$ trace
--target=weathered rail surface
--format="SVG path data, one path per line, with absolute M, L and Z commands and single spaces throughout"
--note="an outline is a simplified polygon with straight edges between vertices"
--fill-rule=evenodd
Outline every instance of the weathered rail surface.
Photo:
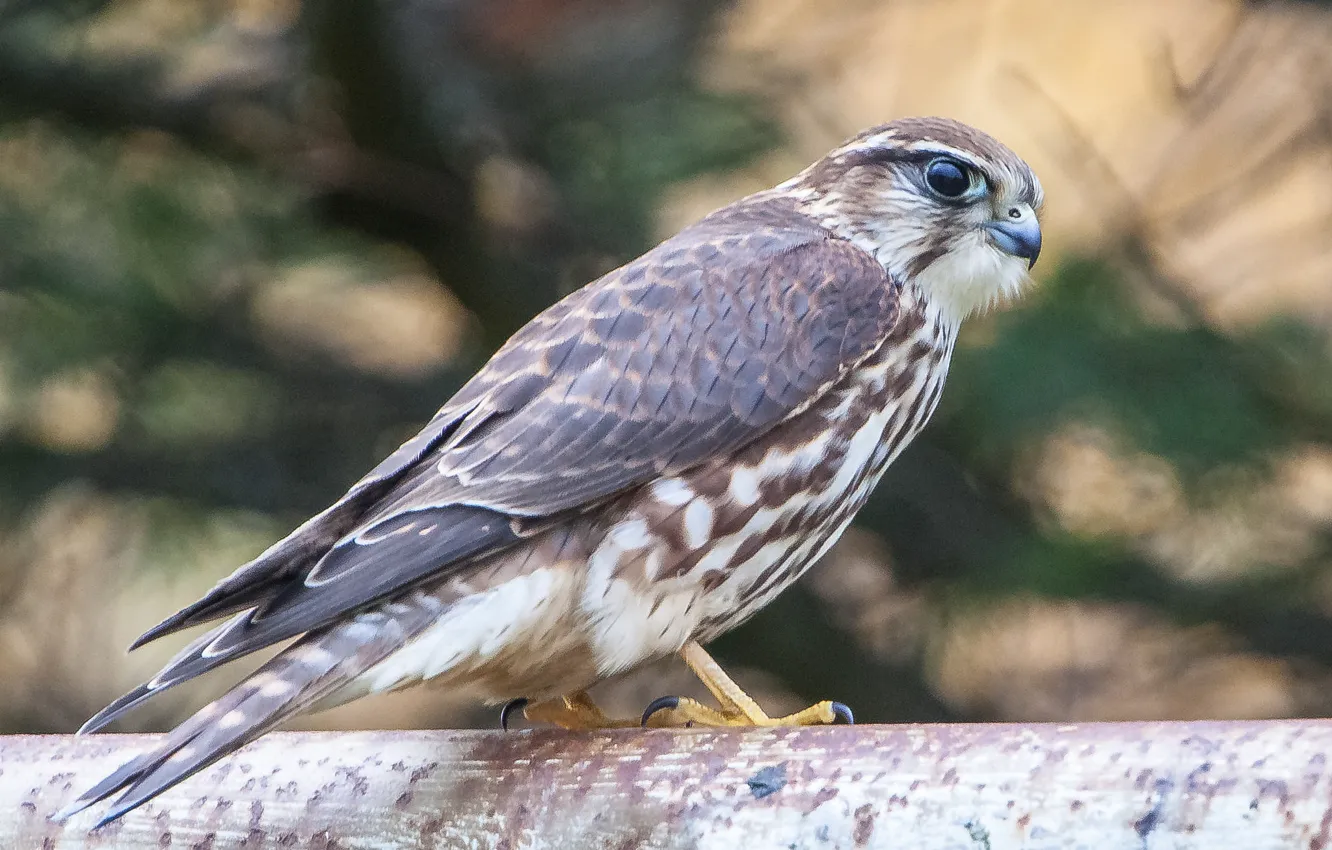
M 0 848 L 31 848 L 343 848 L 780 848 L 1149 848 L 1332 848 L 1332 720 L 1058 725 L 865 726 L 762 730 L 439 732 L 281 733 L 263 739 L 106 828 L 90 833 L 98 808 L 59 825 L 47 818 L 91 783 L 152 741 L 151 736 L 17 736 L 0 739 Z

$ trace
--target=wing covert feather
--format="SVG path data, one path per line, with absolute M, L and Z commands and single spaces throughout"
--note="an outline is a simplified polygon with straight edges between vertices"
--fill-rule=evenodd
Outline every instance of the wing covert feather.
M 881 343 L 896 316 L 896 290 L 876 261 L 847 243 L 822 237 L 799 241 L 777 236 L 764 241 L 732 234 L 702 243 L 710 266 L 695 258 L 705 252 L 673 251 L 664 260 L 653 252 L 601 281 L 607 292 L 623 291 L 615 308 L 630 310 L 641 319 L 616 322 L 591 307 L 571 309 L 559 323 L 543 327 L 537 340 L 516 337 L 511 345 L 529 350 L 529 358 L 545 375 L 544 384 L 528 383 L 530 394 L 513 415 L 478 438 L 441 446 L 433 457 L 439 477 L 429 498 L 478 505 L 517 515 L 538 516 L 578 509 L 668 471 L 682 469 L 738 449 L 810 402 Z M 598 356 L 542 362 L 543 352 L 578 347 L 594 347 Z M 638 312 L 644 304 L 662 305 Z

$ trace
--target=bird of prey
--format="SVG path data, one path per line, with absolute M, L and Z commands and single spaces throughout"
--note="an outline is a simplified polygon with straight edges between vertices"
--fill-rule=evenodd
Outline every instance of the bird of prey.
M 651 725 L 828 723 L 849 711 L 828 701 L 784 718 L 769 718 L 700 647 L 750 617 L 815 563 L 847 527 L 888 465 L 925 424 L 938 402 L 960 324 L 967 315 L 1020 292 L 1040 251 L 1042 188 L 1029 166 L 994 138 L 954 120 L 913 117 L 860 132 L 787 182 L 730 204 L 556 303 L 518 331 L 424 427 L 325 510 L 137 640 L 136 646 L 192 626 L 227 618 L 180 651 L 157 675 L 92 717 L 83 731 L 99 729 L 165 689 L 257 650 L 297 638 L 259 670 L 78 798 L 63 817 L 123 791 L 101 822 L 113 820 L 298 713 L 425 681 L 474 689 L 497 705 L 522 698 L 528 718 L 575 728 L 614 725 L 584 693 L 588 686 L 646 662 L 679 653 L 717 697 L 718 708 L 674 697 L 649 707 Z

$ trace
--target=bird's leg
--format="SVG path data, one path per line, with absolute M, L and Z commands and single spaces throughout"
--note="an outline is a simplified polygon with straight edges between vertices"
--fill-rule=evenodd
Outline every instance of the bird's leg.
M 607 716 L 593 701 L 585 691 L 577 691 L 572 694 L 557 698 L 528 704 L 523 707 L 524 716 L 530 721 L 548 723 L 570 730 L 581 730 L 636 726 L 638 721 L 621 720 L 617 721 Z
M 654 701 L 643 714 L 642 725 L 663 726 L 701 725 L 708 726 L 797 726 L 831 724 L 840 721 L 853 722 L 851 710 L 840 702 L 824 701 L 784 717 L 772 718 L 724 672 L 718 663 L 696 641 L 690 641 L 680 650 L 680 656 L 720 704 L 720 711 L 688 698 L 666 697 Z
M 680 656 L 711 693 L 721 706 L 720 716 L 747 720 L 750 725 L 767 725 L 771 720 L 752 697 L 747 694 L 696 641 L 689 641 L 680 652 Z

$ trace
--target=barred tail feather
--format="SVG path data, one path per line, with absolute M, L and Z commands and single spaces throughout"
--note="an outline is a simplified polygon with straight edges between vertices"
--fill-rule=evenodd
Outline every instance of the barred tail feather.
M 209 654 L 209 647 L 222 635 L 233 629 L 240 627 L 250 614 L 246 611 L 200 636 L 172 657 L 154 677 L 113 701 L 84 723 L 78 731 L 80 735 L 98 731 L 131 711 L 157 694 L 219 666 Z M 223 658 L 220 663 L 224 663 L 230 658 Z
M 310 633 L 262 666 L 253 675 L 176 727 L 161 744 L 128 762 L 88 790 L 55 817 L 65 819 L 125 789 L 95 828 L 105 825 L 262 735 L 274 726 L 324 700 L 382 660 L 438 618 L 444 604 L 430 595 L 420 592 L 360 614 L 346 622 Z

